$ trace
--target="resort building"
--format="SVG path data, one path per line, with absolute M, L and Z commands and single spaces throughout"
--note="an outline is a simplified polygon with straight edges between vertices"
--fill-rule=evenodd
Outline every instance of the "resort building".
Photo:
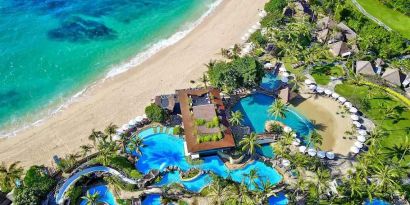
M 319 30 L 328 29 L 332 29 L 336 26 L 336 22 L 332 20 L 329 16 L 327 16 L 323 18 L 318 20 L 317 22 L 317 26 L 315 27 Z
M 8 199 L 5 193 L 4 193 L 0 191 L 0 205 L 8 205 L 12 204 L 11 200 Z
M 346 40 L 351 40 L 356 39 L 357 35 L 355 32 L 346 25 L 344 23 L 340 22 L 337 26 L 337 28 L 341 30 L 342 34 L 345 36 Z
M 342 41 L 339 41 L 335 43 L 329 45 L 330 47 L 330 51 L 335 57 L 338 56 L 345 57 L 351 55 L 350 49 L 348 47 L 346 43 Z
M 405 80 L 404 80 L 402 84 L 404 88 L 405 87 L 406 87 L 410 85 L 410 73 L 408 73 Z
M 376 74 L 373 67 L 370 62 L 371 61 L 357 61 L 356 64 L 356 74 L 370 75 L 371 76 L 376 75 Z
M 214 154 L 218 151 L 235 147 L 234 139 L 225 114 L 225 108 L 219 90 L 215 88 L 201 88 L 199 89 L 193 89 L 177 90 L 176 95 L 178 96 L 182 118 L 185 138 L 186 142 L 185 153 L 193 158 L 197 158 L 201 155 L 205 155 Z
M 375 63 L 376 69 L 376 73 L 380 75 L 381 74 L 383 70 L 382 70 L 384 65 L 386 64 L 384 62 L 381 58 L 377 58 L 374 63 Z
M 401 86 L 403 81 L 405 80 L 406 76 L 402 73 L 401 73 L 399 69 L 388 69 L 383 73 L 382 78 L 392 85 Z
M 157 105 L 171 113 L 179 113 L 179 101 L 177 95 L 173 94 L 169 94 L 171 95 L 164 95 L 156 96 L 155 99 L 155 104 L 157 104 Z

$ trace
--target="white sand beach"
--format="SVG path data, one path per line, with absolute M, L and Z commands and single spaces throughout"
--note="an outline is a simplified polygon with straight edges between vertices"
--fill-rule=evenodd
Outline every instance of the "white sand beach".
M 24 166 L 39 164 L 52 165 L 52 155 L 62 156 L 78 151 L 80 145 L 91 143 L 86 139 L 92 129 L 102 129 L 111 122 L 121 125 L 138 115 L 142 115 L 145 107 L 155 95 L 171 93 L 175 90 L 192 86 L 189 80 L 197 80 L 207 68 L 203 65 L 213 59 L 220 58 L 219 52 L 221 48 L 227 48 L 236 43 L 241 42 L 241 38 L 246 31 L 259 20 L 258 9 L 262 9 L 266 0 L 224 0 L 213 13 L 209 16 L 195 29 L 186 37 L 176 44 L 161 51 L 134 69 L 107 80 L 91 88 L 76 102 L 72 104 L 66 109 L 36 127 L 30 128 L 17 134 L 17 136 L 0 140 L 0 161 L 8 162 L 21 161 Z

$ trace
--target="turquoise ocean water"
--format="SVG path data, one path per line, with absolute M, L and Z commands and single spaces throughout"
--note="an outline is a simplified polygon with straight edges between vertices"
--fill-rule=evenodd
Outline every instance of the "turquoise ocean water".
M 154 51 L 168 43 L 175 41 L 183 35 L 180 31 L 186 31 L 216 4 L 216 0 L 0 0 L 0 131 L 0 137 L 11 128 L 20 127 L 50 113 L 89 84 L 107 76 L 116 73 L 115 67 L 119 66 L 124 70 L 126 62 L 132 59 L 136 61 L 137 54 L 155 45 L 149 52 Z

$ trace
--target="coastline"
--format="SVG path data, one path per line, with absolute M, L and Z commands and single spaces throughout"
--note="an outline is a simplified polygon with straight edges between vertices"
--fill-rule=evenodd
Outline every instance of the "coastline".
M 109 66 L 107 71 L 99 75 L 96 80 L 85 85 L 78 91 L 73 92 L 73 94 L 61 100 L 57 100 L 42 108 L 37 111 L 28 114 L 20 119 L 9 122 L 4 126 L 0 126 L 0 141 L 4 140 L 4 138 L 8 138 L 16 136 L 20 132 L 33 127 L 39 126 L 44 122 L 65 109 L 73 103 L 77 102 L 89 90 L 108 79 L 112 78 L 129 70 L 135 68 L 162 50 L 177 43 L 184 38 L 200 24 L 202 23 L 207 16 L 211 15 L 214 11 L 224 0 L 216 0 L 211 4 L 209 4 L 206 12 L 201 14 L 199 18 L 188 21 L 181 25 L 181 28 L 170 36 L 159 40 L 148 45 L 134 56 L 122 63 L 115 65 Z
M 137 69 L 131 69 L 114 77 L 105 79 L 102 83 L 98 83 L 88 88 L 80 98 L 71 104 L 63 111 L 46 120 L 36 127 L 32 127 L 20 132 L 14 137 L 0 140 L 0 158 L 7 163 L 17 161 L 21 161 L 24 166 L 35 164 L 51 165 L 53 155 L 65 156 L 64 154 L 72 153 L 79 150 L 80 145 L 89 143 L 87 137 L 93 128 L 102 129 L 111 122 L 121 125 L 137 115 L 141 115 L 145 107 L 155 95 L 169 93 L 176 89 L 192 86 L 189 80 L 197 80 L 207 68 L 202 65 L 212 59 L 218 59 L 220 48 L 227 48 L 240 41 L 241 36 L 259 19 L 258 10 L 263 8 L 265 0 L 252 1 L 246 0 L 224 0 L 209 16 L 184 38 L 175 44 L 161 50 L 139 65 Z

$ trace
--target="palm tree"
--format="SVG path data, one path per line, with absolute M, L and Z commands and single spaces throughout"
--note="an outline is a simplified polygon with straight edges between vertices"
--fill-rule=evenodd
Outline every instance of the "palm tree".
M 259 176 L 256 169 L 251 169 L 249 173 L 247 174 L 245 174 L 243 175 L 249 179 L 249 185 L 254 185 L 256 187 L 258 186 L 256 182 L 256 181 L 259 177 Z
M 309 145 L 312 144 L 315 146 L 313 147 L 317 147 L 321 145 L 322 145 L 323 139 L 323 138 L 318 132 L 314 130 L 315 131 L 312 131 L 309 137 Z
M 266 204 L 267 199 L 272 196 L 276 196 L 277 194 L 274 189 L 275 189 L 276 186 L 268 180 L 260 180 L 260 185 L 258 185 L 258 189 L 260 192 L 260 200 L 259 204 Z
M 398 160 L 399 164 L 405 157 L 410 155 L 410 146 L 409 137 L 407 136 L 406 135 L 404 141 L 399 144 L 395 144 L 394 146 L 390 147 L 386 147 L 387 151 L 386 155 L 390 158 L 395 158 Z
M 112 137 L 115 133 L 116 134 L 117 131 L 116 131 L 118 128 L 118 126 L 112 123 L 110 123 L 105 129 L 104 131 L 107 136 L 108 134 L 108 136 L 110 140 L 111 141 L 112 141 Z
M 220 178 L 214 176 L 212 184 L 210 187 L 208 196 L 209 196 L 213 204 L 222 205 L 228 197 L 229 196 L 229 192 L 228 187 L 224 187 Z
M 82 157 L 84 157 L 88 155 L 88 153 L 90 153 L 93 147 L 92 145 L 82 145 L 80 146 L 81 152 Z
M 285 104 L 280 100 L 276 100 L 270 107 L 269 106 L 268 113 L 276 118 L 280 117 L 281 118 L 285 118 L 286 116 L 286 109 L 287 109 Z
M 15 185 L 16 180 L 19 180 L 22 175 L 24 170 L 23 168 L 19 166 L 20 161 L 18 161 L 11 164 L 10 164 L 8 168 L 7 167 L 3 161 L 1 165 L 0 166 L 0 174 L 1 188 L 5 190 L 2 191 L 8 192 L 12 190 L 15 186 Z
M 231 52 L 227 49 L 223 48 L 221 48 L 221 52 L 220 53 L 222 56 L 223 57 L 230 59 L 231 58 L 230 53 Z
M 128 149 L 132 151 L 134 151 L 139 155 L 141 156 L 142 155 L 141 148 L 145 146 L 143 140 L 143 139 L 138 136 L 134 136 L 136 137 L 132 137 L 132 139 L 130 143 L 128 145 Z
M 231 125 L 236 126 L 241 125 L 243 120 L 243 114 L 238 110 L 239 111 L 231 112 L 231 118 L 228 120 Z
M 256 148 L 260 148 L 261 146 L 258 142 L 257 138 L 259 137 L 254 133 L 250 133 L 250 134 L 244 137 L 239 143 L 242 147 L 242 151 L 245 152 L 251 156 L 252 156 L 255 154 L 256 150 Z
M 106 166 L 107 166 L 110 159 L 114 154 L 117 148 L 116 144 L 113 142 L 107 142 L 103 143 L 100 143 L 98 147 L 99 152 L 99 156 L 102 160 L 103 165 Z
M 208 68 L 208 70 L 213 68 L 215 65 L 217 61 L 213 60 L 210 60 L 207 64 L 203 64 Z
M 380 189 L 381 187 L 381 191 L 386 191 L 393 190 L 393 186 L 394 187 L 398 185 L 399 177 L 398 179 L 399 174 L 398 174 L 396 169 L 393 167 L 386 165 L 380 164 L 382 165 L 376 166 L 375 167 L 375 175 L 374 175 L 377 179 L 377 185 Z
M 81 199 L 85 200 L 87 205 L 97 205 L 99 202 L 100 195 L 98 191 L 93 194 L 92 194 L 88 191 L 87 190 L 86 196 L 82 196 Z
M 200 80 L 201 80 L 201 81 L 204 85 L 205 88 L 208 88 L 207 82 L 208 84 L 209 80 L 208 77 L 204 72 L 203 75 Z
M 92 133 L 88 136 L 88 139 L 92 141 L 95 146 L 96 144 L 101 138 L 103 134 L 101 131 L 97 131 L 94 129 L 92 129 Z
M 321 168 L 319 167 L 316 171 L 316 191 L 318 195 L 319 196 L 320 196 L 326 192 L 329 187 L 329 183 L 331 178 L 329 170 L 325 169 L 326 168 Z

